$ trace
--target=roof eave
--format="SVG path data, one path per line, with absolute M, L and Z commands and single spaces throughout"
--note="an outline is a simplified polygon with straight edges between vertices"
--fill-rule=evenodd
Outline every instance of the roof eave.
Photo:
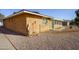
M 24 13 L 28 13 L 34 15 L 41 16 L 42 17 L 51 18 L 52 20 L 52 17 L 44 15 L 38 14 L 31 12 L 25 11 L 21 11 L 21 12 L 8 16 L 3 19 L 5 19 L 18 15 Z

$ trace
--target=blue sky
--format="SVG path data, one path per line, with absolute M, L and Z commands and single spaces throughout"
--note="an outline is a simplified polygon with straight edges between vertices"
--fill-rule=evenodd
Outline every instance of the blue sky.
M 75 14 L 75 10 L 77 9 L 30 9 L 28 10 L 40 12 L 41 14 L 48 15 L 49 16 L 58 18 L 63 19 L 70 20 L 75 18 L 76 17 Z M 3 15 L 7 16 L 13 13 L 14 12 L 21 10 L 19 9 L 0 9 L 0 13 L 5 14 Z

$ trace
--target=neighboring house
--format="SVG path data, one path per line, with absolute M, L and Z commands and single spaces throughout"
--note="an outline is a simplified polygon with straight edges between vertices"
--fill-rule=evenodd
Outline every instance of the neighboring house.
M 57 31 L 61 30 L 66 29 L 64 28 L 69 27 L 69 23 L 71 22 L 61 19 L 55 18 L 53 18 L 53 23 L 52 21 L 53 29 L 54 30 L 59 30 Z
M 0 26 L 3 26 L 3 21 L 4 20 L 0 19 Z
M 68 27 L 70 26 L 70 21 L 68 20 L 64 20 L 63 22 L 63 26 Z
M 5 16 L 4 15 L 0 13 L 0 26 L 3 26 L 3 19 Z
M 39 33 L 42 32 L 48 31 L 52 29 L 52 21 L 51 17 L 44 15 L 41 14 L 37 12 L 33 12 L 25 10 L 20 10 L 22 11 L 16 12 L 13 14 L 7 17 L 3 20 L 4 26 L 5 28 L 6 26 L 6 28 L 19 33 L 26 35 L 34 35 Z
M 54 30 L 60 30 L 64 29 L 64 26 L 62 25 L 63 21 L 62 19 L 54 18 L 53 19 L 53 23 L 52 21 L 53 29 Z

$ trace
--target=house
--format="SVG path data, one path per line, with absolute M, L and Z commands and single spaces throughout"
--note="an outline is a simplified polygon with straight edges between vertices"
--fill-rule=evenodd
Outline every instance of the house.
M 22 11 L 15 12 L 11 15 L 7 17 L 3 20 L 4 27 L 6 27 L 6 28 L 19 33 L 26 35 L 35 35 L 41 32 L 43 32 L 48 31 L 52 29 L 52 21 L 51 17 L 44 15 L 40 14 L 40 13 L 26 10 L 20 10 Z
M 0 13 L 0 26 L 3 26 L 3 19 L 5 16 L 4 15 Z
M 0 21 L 0 26 L 3 26 L 3 22 L 1 18 Z
M 65 29 L 64 28 L 63 23 L 63 19 L 53 18 L 53 23 L 52 21 L 53 29 L 54 30 L 56 31 L 57 29 L 57 31 Z
M 63 22 L 63 26 L 68 27 L 70 26 L 70 21 L 68 20 L 64 20 Z
M 57 18 L 53 18 L 52 25 L 53 26 L 53 30 L 54 30 L 57 31 L 55 30 L 59 31 L 69 27 L 69 23 L 71 23 L 69 21 Z

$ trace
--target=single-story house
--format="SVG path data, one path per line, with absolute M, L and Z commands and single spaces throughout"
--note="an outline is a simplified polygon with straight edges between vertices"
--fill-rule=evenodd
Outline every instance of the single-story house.
M 3 26 L 3 21 L 4 20 L 0 19 L 0 26 Z
M 4 15 L 0 13 L 0 26 L 3 26 L 3 20 L 5 16 Z
M 64 28 L 65 27 L 69 27 L 70 25 L 70 21 L 68 20 L 64 20 L 63 23 Z
M 67 27 L 69 27 L 69 23 L 71 23 L 69 21 L 57 18 L 53 18 L 52 24 L 53 28 L 53 30 L 56 30 L 54 31 L 58 30 L 57 31 L 62 30 L 66 28 Z
M 19 33 L 26 35 L 35 35 L 41 32 L 43 32 L 51 30 L 61 30 L 65 29 L 65 27 L 69 26 L 69 22 L 68 21 L 64 21 L 63 19 L 54 18 L 53 16 L 53 18 L 49 16 L 41 14 L 39 12 L 24 10 L 20 10 L 22 11 L 15 12 L 11 15 L 6 17 L 3 19 L 3 24 L 5 28 L 6 26 L 6 28 Z
M 42 32 L 48 31 L 52 29 L 52 21 L 51 17 L 50 17 L 46 15 L 41 14 L 37 12 L 34 12 L 26 10 L 21 10 L 21 11 L 13 13 L 13 14 L 7 17 L 3 20 L 4 27 L 6 27 L 6 28 L 19 33 L 26 35 L 34 35 L 39 33 Z
M 63 22 L 63 20 L 62 19 L 54 18 L 53 19 L 53 23 L 52 21 L 53 29 L 54 30 L 60 30 L 64 29 Z

